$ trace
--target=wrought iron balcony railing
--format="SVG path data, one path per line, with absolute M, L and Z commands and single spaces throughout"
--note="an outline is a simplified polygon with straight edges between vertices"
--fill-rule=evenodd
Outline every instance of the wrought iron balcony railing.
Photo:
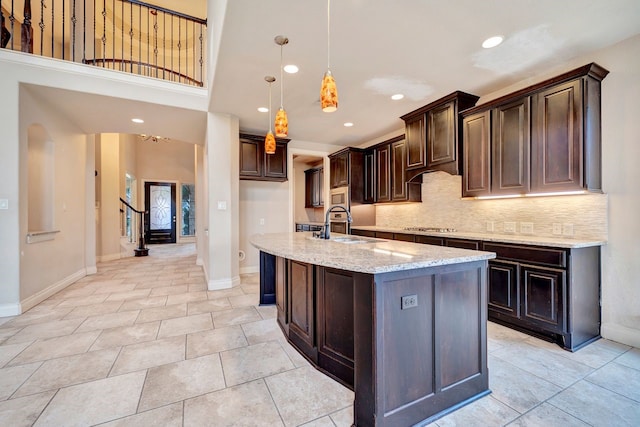
M 42 56 L 83 63 L 110 69 L 192 85 L 203 86 L 205 79 L 205 62 L 206 20 L 136 0 L 36 0 L 39 6 L 32 9 L 32 0 L 1 0 L 0 48 L 22 51 Z

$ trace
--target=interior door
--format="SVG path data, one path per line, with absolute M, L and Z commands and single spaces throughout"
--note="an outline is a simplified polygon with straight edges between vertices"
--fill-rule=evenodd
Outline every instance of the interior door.
M 145 237 L 148 244 L 176 243 L 176 184 L 165 182 L 145 182 Z

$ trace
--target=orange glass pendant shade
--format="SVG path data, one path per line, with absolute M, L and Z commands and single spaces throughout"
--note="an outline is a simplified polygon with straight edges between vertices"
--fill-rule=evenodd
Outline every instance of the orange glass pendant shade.
M 283 107 L 280 107 L 276 115 L 275 120 L 275 135 L 278 137 L 287 137 L 288 133 L 288 119 L 287 114 Z
M 324 112 L 333 112 L 337 110 L 338 106 L 338 97 L 337 88 L 334 77 L 332 75 L 331 71 L 327 70 L 324 75 L 321 88 L 320 95 L 321 107 Z
M 265 150 L 266 154 L 275 154 L 276 148 L 276 143 L 275 138 L 271 130 L 267 133 L 267 134 L 265 138 Z

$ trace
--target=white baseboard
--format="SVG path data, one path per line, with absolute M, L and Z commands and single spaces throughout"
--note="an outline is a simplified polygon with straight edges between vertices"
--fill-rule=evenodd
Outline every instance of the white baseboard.
M 601 326 L 601 334 L 603 338 L 623 344 L 635 347 L 640 349 L 640 329 L 636 329 L 609 323 L 603 323 Z
M 196 265 L 203 266 L 204 264 L 203 260 L 201 258 L 197 258 L 196 261 Z
M 86 268 L 86 274 L 88 275 L 92 275 L 97 274 L 97 267 L 95 266 L 91 266 Z
M 240 277 L 236 276 L 237 277 L 212 280 L 208 280 L 208 290 L 217 290 L 228 289 L 234 286 L 238 286 L 241 282 Z
M 13 304 L 0 304 L 0 317 L 6 317 L 20 315 L 22 312 L 21 306 L 18 302 Z
M 251 266 L 247 267 L 242 267 L 238 270 L 240 270 L 240 274 L 246 274 L 259 273 L 260 269 L 260 267 L 258 266 Z
M 95 257 L 97 258 L 97 262 L 105 262 L 117 260 L 121 259 L 121 254 L 119 253 L 115 254 L 111 254 L 99 256 Z
M 58 292 L 62 290 L 71 284 L 84 277 L 87 276 L 86 269 L 83 269 L 63 279 L 27 298 L 21 301 L 20 305 L 23 312 L 28 310 Z

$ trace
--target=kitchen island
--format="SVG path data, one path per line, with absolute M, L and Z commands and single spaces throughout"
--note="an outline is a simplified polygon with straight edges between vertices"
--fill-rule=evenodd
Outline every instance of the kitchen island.
M 334 234 L 330 240 L 315 239 L 308 233 L 279 233 L 252 236 L 251 243 L 261 251 L 261 269 L 271 270 L 274 274 L 261 274 L 261 291 L 273 289 L 277 310 L 277 322 L 290 343 L 317 368 L 355 391 L 354 426 L 409 426 L 438 418 L 459 407 L 489 393 L 487 362 L 487 298 L 486 289 L 487 263 L 495 253 Z

